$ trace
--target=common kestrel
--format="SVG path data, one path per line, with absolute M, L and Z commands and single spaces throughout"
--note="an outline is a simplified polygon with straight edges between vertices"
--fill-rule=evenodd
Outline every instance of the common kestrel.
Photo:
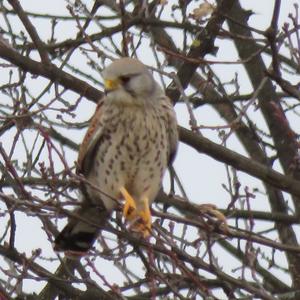
M 117 207 L 121 200 L 125 200 L 123 211 L 123 215 L 131 224 L 131 229 L 140 232 L 145 238 L 151 231 L 151 215 L 149 206 L 154 200 L 161 186 L 163 176 L 167 167 L 172 161 L 176 151 L 178 139 L 176 116 L 172 105 L 170 101 L 144 64 L 133 58 L 123 58 L 113 62 L 103 71 L 103 76 L 106 94 L 99 103 L 88 130 L 81 145 L 78 158 L 77 172 L 84 177 L 80 190 L 82 205 L 74 214 L 78 217 L 72 218 L 55 240 L 55 250 L 78 255 L 85 253 L 91 248 L 98 234 L 100 228 L 109 217 L 110 213 Z

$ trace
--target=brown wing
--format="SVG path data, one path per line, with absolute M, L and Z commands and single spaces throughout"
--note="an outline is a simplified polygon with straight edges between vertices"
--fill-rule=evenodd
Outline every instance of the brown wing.
M 178 146 L 178 136 L 177 121 L 175 112 L 171 102 L 169 98 L 165 97 L 166 98 L 163 104 L 163 105 L 166 110 L 167 120 L 167 125 L 166 123 L 168 133 L 169 151 L 169 165 L 172 164 L 176 154 Z
M 82 173 L 84 174 L 88 173 L 88 167 L 89 163 L 88 162 L 91 154 L 101 138 L 102 132 L 103 130 L 102 119 L 101 117 L 102 113 L 101 109 L 104 101 L 100 101 L 97 106 L 96 110 L 91 120 L 91 122 L 87 132 L 80 146 L 78 158 L 77 163 L 77 173 Z

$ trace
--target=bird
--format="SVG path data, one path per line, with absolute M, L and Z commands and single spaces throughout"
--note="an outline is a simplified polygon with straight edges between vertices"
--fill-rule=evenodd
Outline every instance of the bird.
M 125 57 L 115 60 L 105 68 L 102 74 L 105 90 L 105 96 L 100 99 L 85 136 L 80 146 L 77 163 L 77 173 L 82 179 L 79 190 L 80 206 L 75 210 L 66 226 L 56 237 L 54 243 L 54 251 L 61 251 L 70 256 L 81 256 L 86 254 L 92 247 L 99 234 L 100 229 L 109 218 L 112 212 L 123 204 L 122 214 L 126 222 L 130 224 L 129 230 L 138 234 L 147 239 L 151 232 L 151 216 L 150 205 L 155 199 L 162 186 L 163 175 L 174 159 L 178 144 L 178 135 L 176 115 L 171 101 L 157 82 L 148 68 L 141 61 L 134 58 Z

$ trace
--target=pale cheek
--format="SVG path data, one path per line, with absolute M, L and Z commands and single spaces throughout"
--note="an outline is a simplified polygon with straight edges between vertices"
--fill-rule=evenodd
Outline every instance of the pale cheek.
M 152 79 L 147 76 L 140 76 L 139 78 L 135 78 L 131 80 L 130 85 L 130 89 L 136 93 L 138 95 L 148 95 L 152 93 L 153 91 L 153 86 Z
M 139 95 L 141 93 L 141 89 L 143 86 L 143 84 L 140 84 L 139 81 L 135 80 L 132 80 L 132 82 L 130 82 L 129 87 L 130 90 L 135 92 L 135 94 Z

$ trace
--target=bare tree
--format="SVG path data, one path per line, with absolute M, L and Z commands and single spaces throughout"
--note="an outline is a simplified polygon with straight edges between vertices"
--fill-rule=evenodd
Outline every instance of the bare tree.
M 62 1 L 67 10 L 56 15 L 27 11 L 18 0 L 2 0 L 0 4 L 1 18 L 0 55 L 1 59 L 0 144 L 0 201 L 1 222 L 0 299 L 266 299 L 300 299 L 300 249 L 297 238 L 300 210 L 299 101 L 300 29 L 298 4 L 294 5 L 283 26 L 278 25 L 282 7 L 281 0 L 269 1 L 272 18 L 266 31 L 251 27 L 248 23 L 254 12 L 242 9 L 239 0 L 220 0 L 210 3 L 203 1 L 100 1 Z M 129 231 L 121 217 L 121 206 L 105 224 L 92 251 L 84 258 L 73 260 L 53 252 L 51 244 L 67 218 L 78 218 L 71 209 L 79 205 L 76 189 L 81 179 L 74 173 L 77 150 L 97 102 L 103 94 L 100 72 L 111 60 L 123 56 L 136 57 L 150 66 L 180 114 L 188 116 L 190 126 L 179 126 L 180 142 L 197 152 L 197 158 L 210 157 L 218 161 L 228 176 L 225 183 L 218 176 L 208 177 L 205 169 L 189 170 L 189 176 L 181 178 L 176 174 L 180 169 L 171 170 L 171 188 L 165 187 L 152 206 L 152 214 L 156 217 L 150 239 L 140 239 Z M 225 208 L 205 196 L 207 182 L 219 190 Z M 197 197 L 188 197 L 184 190 L 193 175 L 198 177 Z M 220 117 L 208 126 L 198 117 L 209 107 Z M 229 80 L 219 68 L 244 66 Z M 233 49 L 230 60 L 219 59 L 227 48 L 226 43 Z M 248 94 L 243 91 L 245 73 L 251 90 Z M 184 161 L 184 151 L 180 151 L 177 159 Z M 32 230 L 26 225 L 33 221 Z M 70 33 L 65 39 L 65 30 Z

